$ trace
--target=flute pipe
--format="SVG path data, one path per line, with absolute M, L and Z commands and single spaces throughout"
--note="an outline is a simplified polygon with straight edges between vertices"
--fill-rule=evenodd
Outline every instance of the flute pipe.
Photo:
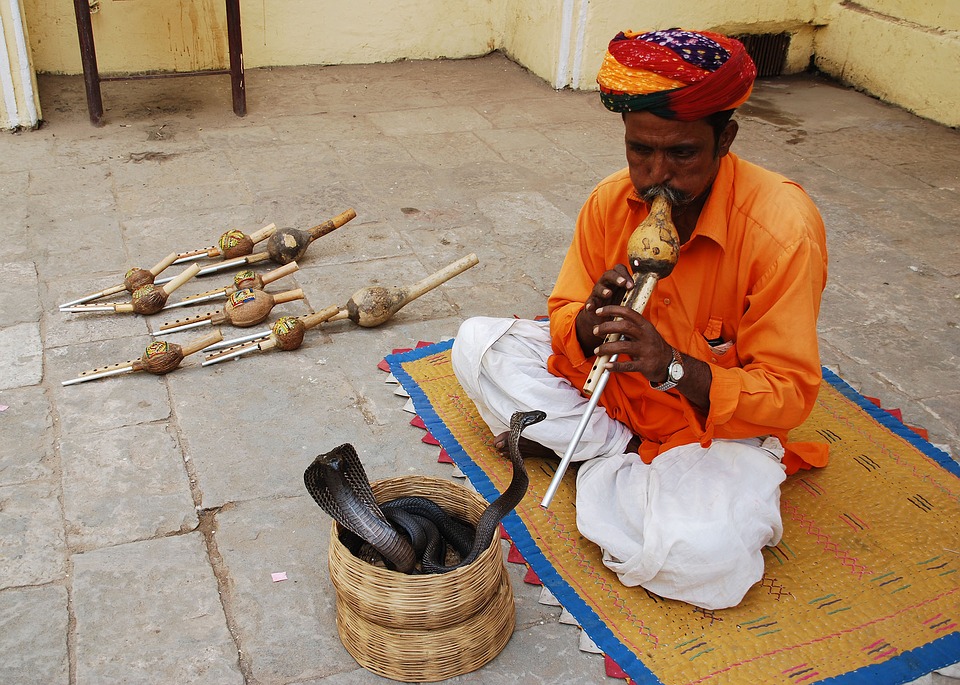
M 651 296 L 658 277 L 654 272 L 640 275 L 635 287 L 625 294 L 622 302 L 622 306 L 628 307 L 641 314 Z M 583 393 L 587 395 L 597 392 L 598 381 L 605 369 L 605 365 L 613 360 L 605 355 L 597 357 L 583 386 Z M 622 339 L 621 335 L 613 333 L 605 337 L 604 342 L 615 342 Z
M 178 256 L 176 252 L 172 252 L 165 257 L 153 267 L 148 270 L 156 277 L 167 268 L 175 263 Z
M 162 308 L 164 310 L 194 305 L 219 299 L 228 296 L 224 289 L 203 293 L 172 303 L 167 304 Z
M 232 359 L 238 358 L 243 355 L 260 349 L 258 344 L 251 344 L 243 346 L 236 350 L 230 351 L 226 350 L 218 354 L 208 356 L 201 362 L 201 366 L 204 367 Z
M 202 320 L 193 322 L 166 329 L 162 329 L 153 334 L 156 336 L 160 336 L 182 331 L 206 325 L 212 325 L 211 319 L 204 319 Z
M 224 349 L 248 342 L 268 338 L 271 332 L 270 330 L 262 330 L 243 336 L 242 336 L 211 345 L 206 349 L 209 351 Z
M 66 307 L 62 307 L 58 310 L 63 313 L 74 313 L 89 312 L 106 311 L 113 312 L 117 311 L 117 304 L 94 305 L 81 303 L 81 304 Z
M 276 232 L 277 228 L 274 223 L 270 223 L 262 228 L 248 235 L 254 244 L 261 242 L 268 238 Z
M 200 268 L 196 275 L 201 276 L 210 274 L 236 267 L 245 265 L 268 258 L 267 253 L 258 253 L 255 255 L 249 255 L 222 262 L 217 264 L 210 265 Z M 155 285 L 159 285 L 167 283 L 173 280 L 172 276 L 154 280 Z M 251 261 L 251 257 L 260 257 L 262 258 Z
M 463 272 L 479 263 L 477 255 L 472 253 L 447 266 L 415 284 L 409 287 L 401 307 L 405 305 Z
M 541 502 L 540 506 L 545 509 L 549 507 L 566 472 L 583 435 L 599 402 L 601 394 L 609 379 L 611 373 L 605 368 L 597 382 L 596 388 L 589 401 L 574 433 Z M 609 361 L 616 361 L 617 355 L 612 355 Z
M 276 305 L 298 300 L 305 298 L 305 294 L 301 288 L 298 288 L 287 291 L 285 291 L 272 295 L 274 305 Z
M 310 228 L 306 231 L 310 236 L 311 242 L 341 227 L 356 217 L 357 215 L 354 209 L 350 208 L 327 221 Z
M 163 284 L 162 289 L 168 296 L 183 285 L 192 278 L 200 273 L 201 269 L 200 264 L 192 264 L 164 285 Z
M 299 266 L 296 261 L 292 261 L 275 269 L 262 274 L 261 278 L 261 282 L 266 285 L 293 273 L 299 270 Z
M 185 357 L 205 349 L 212 345 L 222 341 L 223 336 L 221 331 L 218 329 L 202 337 L 181 345 L 181 354 Z
M 82 375 L 72 379 L 62 382 L 62 386 L 67 386 L 93 380 L 129 373 L 133 372 L 135 370 L 132 364 L 124 367 L 87 375 Z
M 118 286 L 114 286 L 98 292 L 60 304 L 59 307 L 60 311 L 68 311 L 69 307 L 85 303 L 124 291 L 126 286 L 120 285 Z
M 202 259 L 214 257 L 219 254 L 218 248 L 212 246 L 208 248 L 178 254 L 176 260 L 172 263 L 175 265 L 194 261 L 198 261 Z
M 332 305 L 322 310 L 299 317 L 301 321 L 308 330 L 320 324 L 330 320 L 340 314 L 341 310 L 338 306 Z

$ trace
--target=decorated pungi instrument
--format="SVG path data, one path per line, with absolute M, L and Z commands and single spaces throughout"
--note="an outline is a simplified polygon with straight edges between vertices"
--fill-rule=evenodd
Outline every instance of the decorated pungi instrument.
M 411 286 L 399 287 L 366 286 L 354 293 L 345 306 L 340 308 L 330 307 L 314 314 L 319 318 L 315 324 L 349 319 L 361 327 L 375 327 L 385 322 L 407 304 L 466 270 L 476 265 L 479 261 L 476 255 L 471 253 Z M 202 364 L 207 365 L 259 350 L 259 342 L 270 338 L 274 331 L 269 330 L 255 333 L 211 346 L 211 350 L 228 348 L 224 353 L 207 356 Z M 267 348 L 296 349 L 299 343 L 295 347 L 271 345 Z M 332 316 L 325 315 L 334 310 Z
M 256 325 L 265 320 L 274 306 L 280 304 L 305 298 L 302 289 L 298 289 L 272 294 L 262 290 L 246 289 L 240 290 L 229 295 L 225 304 L 221 310 L 174 321 L 162 325 L 156 335 L 164 335 L 208 324 L 212 325 L 229 324 L 239 327 L 248 327 Z
M 269 238 L 266 251 L 252 254 L 202 268 L 198 275 L 202 276 L 233 268 L 269 260 L 281 265 L 289 263 L 301 257 L 309 245 L 318 238 L 329 233 L 345 224 L 356 216 L 355 211 L 351 209 L 344 212 L 330 220 L 305 231 L 297 229 L 279 229 Z M 160 279 L 158 283 L 164 280 Z
M 663 196 L 657 196 L 652 202 L 649 214 L 632 233 L 627 246 L 629 264 L 633 273 L 634 287 L 625 294 L 622 305 L 642 314 L 658 280 L 669 275 L 677 262 L 679 250 L 679 238 L 671 217 L 672 208 Z M 584 413 L 541 502 L 541 506 L 545 508 L 549 506 L 565 473 L 609 379 L 610 371 L 606 367 L 607 363 L 616 361 L 618 355 L 597 357 L 583 388 L 583 394 L 591 396 Z M 608 334 L 603 343 L 615 342 L 623 338 L 616 334 Z
M 237 357 L 250 352 L 277 349 L 283 351 L 289 351 L 297 349 L 302 345 L 306 331 L 336 316 L 340 311 L 338 307 L 334 305 L 323 310 L 299 317 L 286 316 L 280 318 L 274 322 L 266 338 L 259 337 L 250 342 L 232 343 L 220 352 L 207 356 L 201 366 L 206 366 Z
M 218 240 L 217 245 L 192 251 L 177 253 L 175 264 L 202 259 L 220 257 L 224 259 L 232 259 L 248 255 L 253 253 L 254 245 L 270 237 L 276 230 L 275 224 L 271 223 L 248 236 L 238 229 L 232 229 L 223 233 Z
M 88 302 L 125 291 L 132 292 L 146 284 L 152 284 L 157 276 L 168 267 L 175 263 L 177 258 L 177 253 L 173 252 L 168 255 L 153 267 L 149 269 L 134 267 L 128 270 L 125 274 L 122 283 L 92 294 L 59 305 L 61 310 L 71 306 Z
M 78 377 L 62 382 L 63 386 L 71 385 L 117 375 L 145 371 L 157 375 L 163 375 L 172 371 L 178 367 L 184 358 L 222 340 L 222 333 L 218 330 L 182 346 L 175 343 L 159 340 L 152 341 L 146 348 L 144 353 L 140 359 L 95 369 L 81 373 Z
M 133 291 L 130 303 L 81 304 L 68 307 L 62 307 L 59 311 L 75 313 L 100 311 L 122 313 L 134 313 L 146 315 L 157 313 L 164 307 L 168 298 L 173 292 L 199 273 L 201 267 L 197 264 L 192 264 L 181 273 L 162 286 L 152 283 L 145 284 Z
M 243 270 L 234 275 L 233 281 L 230 285 L 189 296 L 176 302 L 166 304 L 163 309 L 169 309 L 194 305 L 228 296 L 233 293 L 243 289 L 250 289 L 261 290 L 267 285 L 297 271 L 299 267 L 295 261 L 261 275 L 250 269 Z

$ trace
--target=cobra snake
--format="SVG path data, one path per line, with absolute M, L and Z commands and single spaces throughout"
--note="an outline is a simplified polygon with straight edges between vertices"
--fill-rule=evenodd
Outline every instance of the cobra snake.
M 402 497 L 379 506 L 355 449 L 349 442 L 317 457 L 304 473 L 304 482 L 308 491 L 319 506 L 345 529 L 371 546 L 397 571 L 405 573 L 443 573 L 472 563 L 490 544 L 501 519 L 519 504 L 527 490 L 529 482 L 519 445 L 522 430 L 546 418 L 543 411 L 514 412 L 511 418 L 508 451 L 513 470 L 510 485 L 483 511 L 474 530 L 469 526 L 447 515 L 430 499 L 419 497 Z M 446 541 L 457 550 L 460 561 L 451 565 L 444 565 Z

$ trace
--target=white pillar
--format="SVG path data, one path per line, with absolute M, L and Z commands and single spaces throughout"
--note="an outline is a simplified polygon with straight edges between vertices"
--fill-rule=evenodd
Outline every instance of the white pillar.
M 14 130 L 24 128 L 35 128 L 39 125 L 41 116 L 35 76 L 22 7 L 21 0 L 0 0 L 0 130 Z

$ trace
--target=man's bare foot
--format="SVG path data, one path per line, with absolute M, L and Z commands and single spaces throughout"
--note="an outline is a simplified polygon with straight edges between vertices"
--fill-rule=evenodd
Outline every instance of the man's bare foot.
M 559 458 L 556 452 L 534 441 L 521 437 L 519 441 L 519 446 L 521 454 L 524 458 L 533 457 L 546 458 L 550 457 L 555 458 Z M 494 448 L 502 455 L 509 456 L 508 443 L 510 431 L 497 435 L 494 440 Z

